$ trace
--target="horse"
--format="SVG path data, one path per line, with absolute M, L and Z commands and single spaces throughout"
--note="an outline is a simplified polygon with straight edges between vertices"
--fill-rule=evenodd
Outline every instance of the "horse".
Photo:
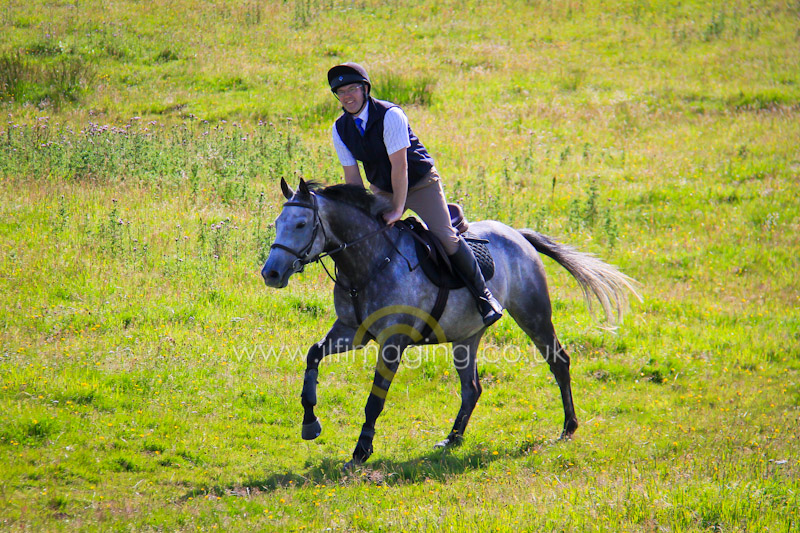
M 301 398 L 304 412 L 301 435 L 307 441 L 318 437 L 323 429 L 315 411 L 320 362 L 328 355 L 361 348 L 374 339 L 379 346 L 373 385 L 366 402 L 364 422 L 350 461 L 344 465 L 345 471 L 364 462 L 372 455 L 376 421 L 384 407 L 388 390 L 400 364 L 403 351 L 412 345 L 452 343 L 452 355 L 461 385 L 461 404 L 450 433 L 434 447 L 446 448 L 460 444 L 482 390 L 476 362 L 479 343 L 486 330 L 471 294 L 464 288 L 452 291 L 438 321 L 425 310 L 433 308 L 439 290 L 414 263 L 416 259 L 414 237 L 400 224 L 386 225 L 379 215 L 390 206 L 362 187 L 344 184 L 325 186 L 301 179 L 295 192 L 281 179 L 281 190 L 287 200 L 275 222 L 275 238 L 261 273 L 268 288 L 286 288 L 290 277 L 311 263 L 330 256 L 335 265 L 334 284 L 333 294 L 336 319 L 325 336 L 308 349 Z M 487 286 L 531 340 L 547 362 L 559 388 L 565 417 L 560 439 L 570 439 L 579 426 L 571 392 L 570 357 L 557 338 L 551 318 L 552 308 L 540 253 L 554 259 L 578 281 L 591 307 L 590 291 L 597 298 L 610 322 L 621 321 L 630 293 L 639 298 L 634 286 L 637 282 L 604 261 L 528 229 L 515 229 L 496 221 L 483 221 L 469 224 L 470 232 L 487 241 L 496 271 Z M 420 331 L 433 332 L 425 336 Z

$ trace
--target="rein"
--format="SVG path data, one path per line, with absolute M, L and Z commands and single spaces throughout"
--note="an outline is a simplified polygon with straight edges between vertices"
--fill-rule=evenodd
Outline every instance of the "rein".
M 316 262 L 321 262 L 321 259 L 333 255 L 362 242 L 376 235 L 381 234 L 391 228 L 391 226 L 384 226 L 376 230 L 366 234 L 350 242 L 346 242 L 332 250 L 322 252 L 313 257 L 308 257 L 313 246 L 319 230 L 322 229 L 323 236 L 327 241 L 327 236 L 319 214 L 319 210 L 315 194 L 311 194 L 312 203 L 297 202 L 289 201 L 284 203 L 283 207 L 289 206 L 302 207 L 307 209 L 311 209 L 314 213 L 314 225 L 309 242 L 298 251 L 279 243 L 273 243 L 270 248 L 272 249 L 277 248 L 289 252 L 297 258 L 293 264 L 293 268 L 297 271 L 301 271 L 305 265 Z
M 361 236 L 350 242 L 346 242 L 331 250 L 322 252 L 313 257 L 308 257 L 315 242 L 320 228 L 326 241 L 327 237 L 323 223 L 319 215 L 319 210 L 315 193 L 311 194 L 312 202 L 308 203 L 292 201 L 285 202 L 283 206 L 302 207 L 314 211 L 314 225 L 309 242 L 298 251 L 280 243 L 273 243 L 270 248 L 277 248 L 287 251 L 296 257 L 292 267 L 296 272 L 302 271 L 306 265 L 316 262 L 320 263 L 328 276 L 333 281 L 335 285 L 349 294 L 353 303 L 355 314 L 360 325 L 363 321 L 359 307 L 358 297 L 361 290 L 391 262 L 391 256 L 395 251 L 400 253 L 397 244 L 402 234 L 393 243 L 385 234 L 392 226 L 385 225 L 378 229 Z M 321 259 L 331 256 L 380 234 L 383 235 L 392 246 L 392 250 L 370 273 L 363 287 L 348 287 L 339 281 L 335 270 L 333 275 Z M 411 271 L 410 261 L 408 267 Z

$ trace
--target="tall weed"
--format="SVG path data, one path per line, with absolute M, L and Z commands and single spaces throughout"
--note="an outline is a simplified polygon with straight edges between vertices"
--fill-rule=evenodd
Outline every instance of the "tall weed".
M 95 78 L 95 70 L 93 66 L 80 57 L 60 57 L 54 61 L 44 64 L 33 63 L 24 55 L 18 51 L 0 55 L 0 94 L 3 100 L 9 100 L 20 103 L 32 103 L 42 107 L 52 105 L 57 108 L 66 102 L 76 102 L 90 88 Z
M 4 131 L 0 131 L 0 176 L 27 176 L 31 179 L 56 179 L 101 181 L 112 183 L 126 181 L 146 183 L 156 180 L 162 186 L 181 186 L 187 183 L 196 194 L 202 183 L 211 186 L 226 203 L 236 203 L 255 195 L 252 190 L 252 181 L 256 176 L 271 179 L 290 175 L 307 157 L 306 149 L 295 135 L 279 129 L 273 124 L 261 123 L 246 130 L 241 125 L 224 123 L 214 126 L 204 121 L 192 121 L 170 126 L 154 121 L 144 123 L 136 116 L 123 126 L 100 125 L 91 122 L 77 132 L 68 125 L 51 122 L 48 117 L 41 117 L 33 123 L 9 123 Z
M 374 95 L 381 99 L 390 101 L 397 104 L 407 104 L 429 105 L 433 102 L 434 89 L 436 81 L 432 76 L 423 75 L 406 77 L 395 73 L 389 73 L 379 76 L 374 76 L 376 80 L 373 89 Z
M 613 250 L 618 240 L 618 227 L 617 218 L 613 206 L 602 206 L 600 194 L 596 182 L 592 180 L 584 197 L 574 198 L 569 204 L 567 211 L 568 224 L 572 231 L 585 231 L 594 232 L 598 227 L 605 240 L 609 251 Z

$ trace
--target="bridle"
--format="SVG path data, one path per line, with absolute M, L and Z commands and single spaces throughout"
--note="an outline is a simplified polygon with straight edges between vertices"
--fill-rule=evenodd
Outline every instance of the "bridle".
M 296 257 L 292 265 L 292 269 L 296 272 L 301 272 L 305 265 L 319 260 L 320 253 L 316 258 L 309 258 L 310 253 L 316 240 L 320 227 L 327 241 L 327 237 L 324 227 L 320 218 L 316 195 L 311 194 L 312 203 L 308 203 L 293 201 L 289 201 L 283 204 L 283 207 L 291 206 L 307 208 L 312 210 L 314 214 L 314 224 L 309 242 L 298 251 L 279 243 L 273 243 L 270 247 L 271 250 L 277 248 L 288 252 Z
M 332 250 L 322 252 L 312 257 L 310 255 L 320 229 L 322 230 L 323 237 L 327 242 L 327 235 L 319 213 L 319 209 L 316 194 L 310 193 L 311 199 L 311 203 L 300 202 L 296 201 L 288 201 L 283 204 L 283 207 L 301 207 L 312 210 L 314 214 L 314 225 L 309 242 L 299 250 L 295 250 L 285 245 L 278 243 L 273 243 L 269 249 L 277 248 L 288 252 L 296 257 L 292 265 L 292 269 L 296 272 L 301 272 L 307 264 L 317 262 L 324 258 L 340 252 L 349 247 L 389 230 L 392 226 L 386 225 L 376 230 L 366 234 L 350 242 L 346 242 Z
M 328 251 L 324 251 L 314 256 L 310 255 L 320 229 L 327 242 L 327 236 L 320 216 L 316 194 L 310 192 L 311 202 L 286 201 L 283 207 L 300 207 L 313 210 L 314 216 L 314 225 L 309 242 L 298 251 L 280 243 L 273 243 L 269 249 L 279 248 L 297 257 L 291 266 L 295 273 L 303 271 L 305 265 L 316 262 L 320 263 L 328 276 L 334 283 L 338 287 L 350 295 L 356 319 L 359 324 L 363 323 L 359 301 L 359 296 L 363 289 L 391 263 L 391 257 L 395 252 L 404 259 L 411 272 L 420 265 L 412 267 L 410 260 L 402 254 L 397 245 L 404 231 L 409 227 L 402 220 L 396 224 L 401 233 L 393 242 L 385 233 L 394 226 L 384 225 L 377 229 Z M 391 248 L 389 252 L 380 262 L 373 266 L 365 281 L 359 286 L 347 286 L 338 279 L 338 272 L 335 267 L 333 275 L 322 260 L 339 252 L 380 234 L 389 242 Z M 443 289 L 440 289 L 435 308 L 439 307 L 439 318 L 447 297 L 442 300 Z M 413 237 L 419 239 L 413 231 L 407 231 Z

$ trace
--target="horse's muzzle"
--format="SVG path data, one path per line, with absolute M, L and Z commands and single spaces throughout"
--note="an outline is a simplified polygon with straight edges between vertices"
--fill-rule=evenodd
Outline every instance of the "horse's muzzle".
M 275 253 L 279 250 L 273 250 L 269 255 L 263 268 L 261 274 L 267 286 L 275 288 L 283 288 L 287 286 L 290 277 L 295 274 L 303 271 L 307 263 L 299 257 L 293 259 L 285 253 Z
M 273 288 L 284 288 L 288 283 L 288 276 L 282 275 L 276 270 L 272 269 L 268 269 L 266 265 L 262 270 L 261 273 L 266 285 Z
M 287 286 L 289 278 L 293 272 L 291 268 L 287 267 L 284 261 L 274 258 L 271 253 L 261 271 L 261 274 L 267 286 L 274 288 L 283 288 Z

